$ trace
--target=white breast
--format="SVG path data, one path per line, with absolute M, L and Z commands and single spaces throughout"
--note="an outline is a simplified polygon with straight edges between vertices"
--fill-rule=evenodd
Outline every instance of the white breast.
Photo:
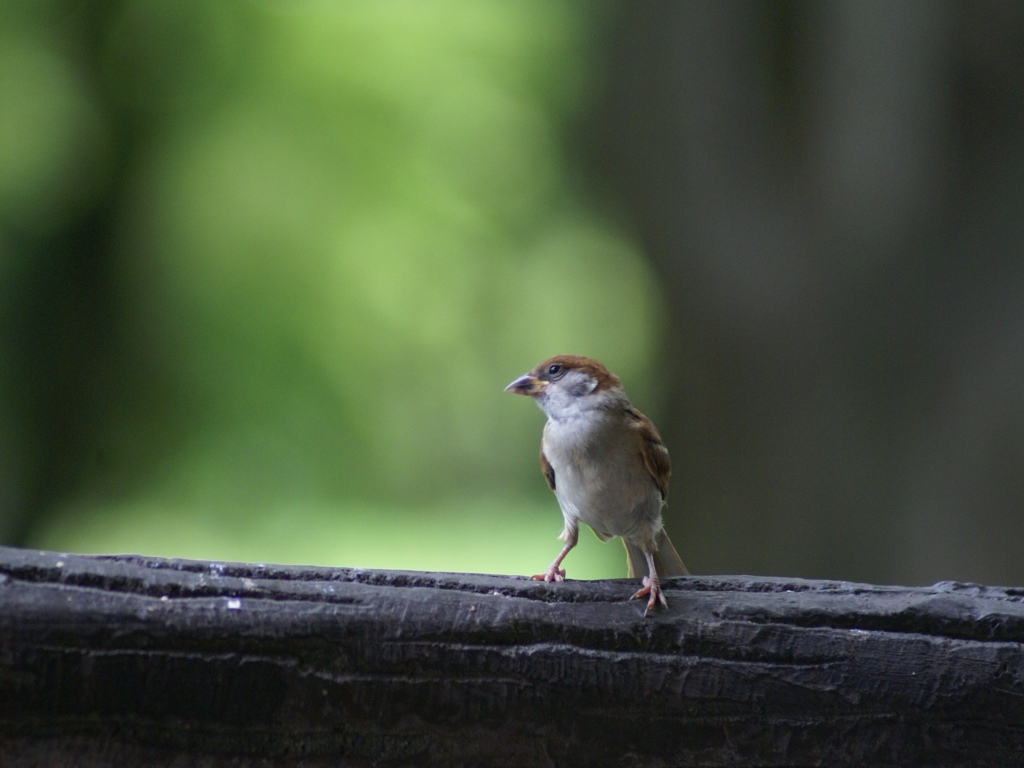
M 616 536 L 636 541 L 653 539 L 661 529 L 661 494 L 645 469 L 633 432 L 622 423 L 622 415 L 615 411 L 590 411 L 586 417 L 548 421 L 544 431 L 543 445 L 545 454 L 555 472 L 556 482 L 555 492 L 567 524 L 582 521 L 592 528 L 603 540 Z

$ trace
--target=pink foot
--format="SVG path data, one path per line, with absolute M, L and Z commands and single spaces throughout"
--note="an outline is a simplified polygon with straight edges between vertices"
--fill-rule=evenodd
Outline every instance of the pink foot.
M 532 576 L 532 580 L 548 582 L 560 582 L 564 581 L 566 573 L 565 569 L 552 565 L 545 573 Z
M 663 608 L 668 608 L 667 601 L 660 587 L 660 584 L 657 578 L 643 577 L 643 587 L 634 594 L 630 599 L 635 599 L 645 597 L 649 597 L 648 603 L 644 613 L 645 615 L 660 604 Z

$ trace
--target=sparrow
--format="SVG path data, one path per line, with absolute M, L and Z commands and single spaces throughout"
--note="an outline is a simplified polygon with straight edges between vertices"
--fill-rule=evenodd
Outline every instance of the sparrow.
M 547 417 L 541 440 L 540 461 L 542 472 L 562 511 L 564 527 L 559 537 L 566 544 L 545 572 L 531 578 L 548 582 L 562 582 L 566 575 L 561 563 L 577 543 L 580 522 L 586 523 L 603 542 L 619 536 L 625 545 L 631 579 L 643 574 L 642 587 L 630 599 L 648 597 L 645 614 L 658 605 L 668 608 L 659 577 L 689 574 L 663 528 L 661 511 L 667 496 L 670 468 L 669 453 L 653 423 L 629 402 L 619 378 L 594 359 L 577 355 L 559 355 L 544 361 L 505 387 L 508 392 L 532 397 Z

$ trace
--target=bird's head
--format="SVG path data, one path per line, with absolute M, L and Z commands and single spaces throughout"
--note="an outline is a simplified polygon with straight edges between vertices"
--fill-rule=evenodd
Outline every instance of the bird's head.
M 532 370 L 510 383 L 505 389 L 509 392 L 533 397 L 542 410 L 551 418 L 560 419 L 579 411 L 602 406 L 606 402 L 624 398 L 619 378 L 594 359 L 577 355 L 559 355 L 543 361 Z

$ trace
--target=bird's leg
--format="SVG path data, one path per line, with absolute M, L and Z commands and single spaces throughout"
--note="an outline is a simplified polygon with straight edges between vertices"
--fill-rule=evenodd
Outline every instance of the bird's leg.
M 559 567 L 567 555 L 577 543 L 578 539 L 578 529 L 571 529 L 567 526 L 563 533 L 566 543 L 558 555 L 543 574 L 539 574 L 532 576 L 533 580 L 549 582 L 560 582 L 564 580 L 566 573 L 565 569 Z
M 635 599 L 643 597 L 649 597 L 648 603 L 644 613 L 644 617 L 651 610 L 659 605 L 666 608 L 668 607 L 667 601 L 661 589 L 654 561 L 653 553 L 645 550 L 644 554 L 648 564 L 649 576 L 645 576 L 642 581 L 643 586 L 630 599 Z

